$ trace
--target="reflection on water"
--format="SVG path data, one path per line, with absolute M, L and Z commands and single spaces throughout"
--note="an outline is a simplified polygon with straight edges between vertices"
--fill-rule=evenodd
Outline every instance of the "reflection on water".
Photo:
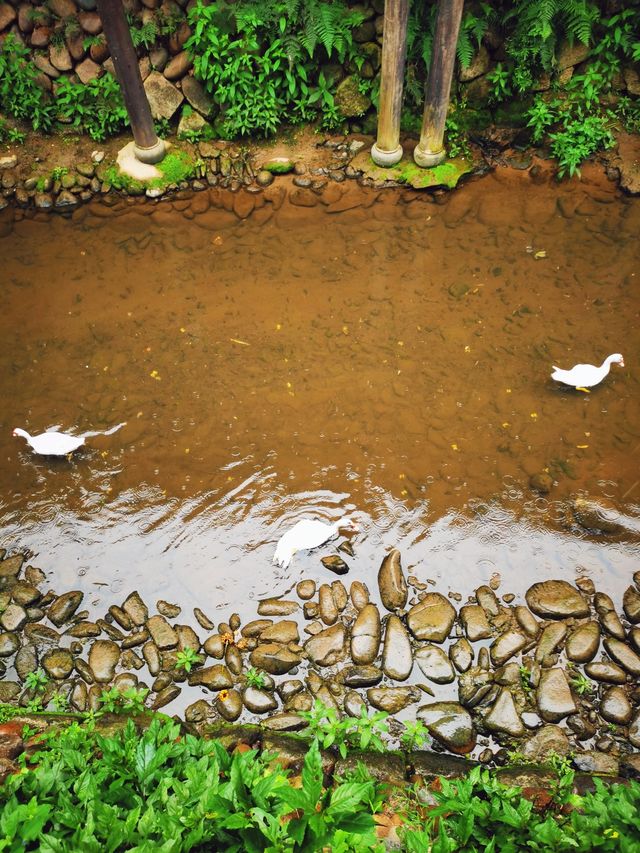
M 31 548 L 57 588 L 85 588 L 101 606 L 136 586 L 150 601 L 162 597 L 215 612 L 253 615 L 252 599 L 286 592 L 303 576 L 322 577 L 318 555 L 298 555 L 285 572 L 270 563 L 276 540 L 299 518 L 314 513 L 328 521 L 352 512 L 363 529 L 354 541 L 353 575 L 373 581 L 385 548 L 400 546 L 405 568 L 464 593 L 499 572 L 505 590 L 517 592 L 538 577 L 590 575 L 619 597 L 639 559 L 638 396 L 639 309 L 635 291 L 640 204 L 599 183 L 535 186 L 527 175 L 500 174 L 469 185 L 438 203 L 426 195 L 346 189 L 338 206 L 298 207 L 268 202 L 242 223 L 228 211 L 219 191 L 170 204 L 83 208 L 73 219 L 21 220 L 0 243 L 4 266 L 1 293 L 0 545 Z M 17 425 L 36 433 L 54 425 L 79 431 L 106 428 L 123 419 L 128 425 L 112 436 L 95 438 L 73 461 L 37 459 L 10 432 Z M 577 529 L 567 514 L 568 501 L 578 493 L 609 500 L 627 515 L 629 533 L 608 541 Z M 619 350 L 627 363 L 589 395 L 563 390 L 549 379 L 551 366 L 596 361 Z M 548 472 L 556 483 L 548 496 L 530 491 L 529 477 Z

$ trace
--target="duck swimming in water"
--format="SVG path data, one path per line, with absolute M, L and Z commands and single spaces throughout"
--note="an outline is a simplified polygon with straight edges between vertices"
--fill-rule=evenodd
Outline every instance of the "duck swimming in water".
M 281 567 L 286 568 L 297 551 L 308 550 L 318 547 L 336 535 L 340 529 L 344 529 L 357 532 L 359 528 L 349 517 L 345 517 L 331 525 L 321 521 L 305 519 L 297 522 L 292 529 L 286 532 L 279 541 L 272 561 Z
M 572 386 L 579 390 L 589 393 L 588 389 L 597 385 L 608 375 L 611 364 L 617 363 L 624 368 L 624 363 L 623 356 L 618 352 L 607 357 L 600 367 L 589 364 L 578 364 L 569 370 L 564 370 L 554 366 L 551 378 L 566 385 Z

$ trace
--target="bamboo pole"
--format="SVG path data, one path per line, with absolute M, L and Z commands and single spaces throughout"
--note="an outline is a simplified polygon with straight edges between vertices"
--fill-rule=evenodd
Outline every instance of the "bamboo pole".
M 134 154 L 140 162 L 152 164 L 161 161 L 166 153 L 165 143 L 157 137 L 149 104 L 144 88 L 132 39 L 121 0 L 97 0 L 97 7 L 102 21 L 103 29 L 120 85 L 131 126 L 134 139 Z
M 406 53 L 406 40 L 409 0 L 385 0 L 380 93 L 379 99 L 377 139 L 371 150 L 371 158 L 378 166 L 391 166 L 400 161 L 403 155 L 403 150 L 400 144 L 400 118 L 402 101 L 403 78 Z
M 420 167 L 432 167 L 442 162 L 446 157 L 443 141 L 456 53 L 456 47 L 463 9 L 464 0 L 439 0 L 439 6 L 434 37 L 433 49 L 427 86 L 420 141 L 414 150 L 414 160 Z

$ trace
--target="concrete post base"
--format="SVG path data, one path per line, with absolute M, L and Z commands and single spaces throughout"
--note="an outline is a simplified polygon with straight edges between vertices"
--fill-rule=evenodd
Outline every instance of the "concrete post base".
M 161 177 L 162 173 L 154 165 L 141 162 L 137 157 L 135 151 L 135 143 L 131 141 L 121 149 L 118 153 L 116 162 L 120 172 L 125 174 L 132 178 L 142 182 Z
M 423 149 L 418 145 L 414 148 L 413 157 L 417 165 L 423 168 L 428 168 L 441 164 L 446 158 L 446 150 L 443 148 L 436 152 Z
M 134 143 L 133 151 L 136 158 L 141 162 L 147 164 L 154 164 L 159 162 L 164 158 L 167 149 L 164 141 L 158 138 L 156 142 L 153 146 L 147 148 L 141 147 Z
M 402 146 L 398 144 L 397 148 L 392 151 L 381 150 L 375 142 L 371 149 L 371 156 L 375 164 L 382 167 L 390 167 L 397 164 L 402 158 L 404 152 Z

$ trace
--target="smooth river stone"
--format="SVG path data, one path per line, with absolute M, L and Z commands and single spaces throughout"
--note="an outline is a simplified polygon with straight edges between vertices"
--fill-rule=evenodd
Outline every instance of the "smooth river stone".
M 606 638 L 604 641 L 604 646 L 608 654 L 612 658 L 629 673 L 636 677 L 640 676 L 640 656 L 624 643 L 614 638 Z
M 624 669 L 613 662 L 605 661 L 594 661 L 586 664 L 584 668 L 588 677 L 596 681 L 615 684 L 624 684 L 627 679 L 627 675 Z
M 445 684 L 453 682 L 455 675 L 450 659 L 442 648 L 429 644 L 417 648 L 415 655 L 415 659 L 426 678 L 438 684 Z
M 83 599 L 84 595 L 81 591 L 78 590 L 65 593 L 57 597 L 48 608 L 47 615 L 49 619 L 56 627 L 60 627 L 72 617 L 78 608 Z
M 246 638 L 253 637 L 258 637 L 262 632 L 273 624 L 273 620 L 269 619 L 257 619 L 245 624 L 241 630 L 241 635 Z
M 484 701 L 489 694 L 494 690 L 494 680 L 493 673 L 483 668 L 478 666 L 470 668 L 467 672 L 460 675 L 458 682 L 458 692 L 460 701 L 467 707 L 474 707 Z
M 454 608 L 446 598 L 439 593 L 427 593 L 423 599 L 409 610 L 406 617 L 409 629 L 416 639 L 434 642 L 443 642 L 448 636 L 455 620 L 456 612 Z
M 525 596 L 528 606 L 536 615 L 548 618 L 585 617 L 589 615 L 589 604 L 580 591 L 564 580 L 549 580 L 533 584 L 527 591 Z
M 342 612 L 347 606 L 349 598 L 345 587 L 341 580 L 336 580 L 331 583 L 331 587 L 335 604 L 339 611 Z
M 625 639 L 625 631 L 620 619 L 615 611 L 609 611 L 600 615 L 600 622 L 605 632 L 615 638 L 622 641 Z
M 330 666 L 340 661 L 344 658 L 345 650 L 345 628 L 340 624 L 326 629 L 315 635 L 305 642 L 304 648 L 308 656 L 315 665 L 322 666 Z
M 339 612 L 334 599 L 331 587 L 327 584 L 322 584 L 319 589 L 319 612 L 321 620 L 327 625 L 334 625 L 337 621 L 339 616 Z
M 409 705 L 419 701 L 422 695 L 421 690 L 413 685 L 408 687 L 372 687 L 367 690 L 367 698 L 370 704 L 377 709 L 392 714 L 397 714 Z
M 23 582 L 18 582 L 12 587 L 11 594 L 14 602 L 25 607 L 28 607 L 38 600 L 41 596 L 40 591 L 33 585 Z
M 268 598 L 259 602 L 257 611 L 260 616 L 283 616 L 290 615 L 299 610 L 299 603 L 295 601 L 291 601 L 274 598 Z
M 260 637 L 261 642 L 275 642 L 285 644 L 290 642 L 299 643 L 299 633 L 297 623 L 292 620 L 282 620 L 267 627 L 261 632 Z
M 24 562 L 24 556 L 19 554 L 0 561 L 0 578 L 17 577 Z
M 542 670 L 537 690 L 537 704 L 541 717 L 547 722 L 555 723 L 575 712 L 577 709 L 564 671 L 558 668 Z
M 432 736 L 452 752 L 459 754 L 469 753 L 474 749 L 476 741 L 476 734 L 471 715 L 458 702 L 436 702 L 421 706 L 417 710 L 416 715 L 425 725 Z
M 34 646 L 28 645 L 24 645 L 17 653 L 14 662 L 15 669 L 21 681 L 24 681 L 29 673 L 35 671 L 38 666 L 38 659 L 37 652 Z
M 623 598 L 623 606 L 624 612 L 627 618 L 632 624 L 636 624 L 640 622 L 640 593 L 633 586 L 629 586 L 625 591 Z
M 535 733 L 532 737 L 527 740 L 522 749 L 523 754 L 526 759 L 538 763 L 542 763 L 549 759 L 552 755 L 567 755 L 571 747 L 569 739 L 564 729 L 556 725 L 545 725 Z
M 620 725 L 625 725 L 629 723 L 632 718 L 633 710 L 629 701 L 623 688 L 618 686 L 615 686 L 608 689 L 602 697 L 599 710 L 602 717 L 609 722 Z
M 234 722 L 238 719 L 242 712 L 243 706 L 241 694 L 235 689 L 231 689 L 217 696 L 215 702 L 215 707 L 222 718 L 229 722 Z
M 191 686 L 202 686 L 213 691 L 217 691 L 233 687 L 233 679 L 227 667 L 221 663 L 209 666 L 194 670 L 188 675 L 188 681 Z
M 301 581 L 296 585 L 296 592 L 299 598 L 306 601 L 312 599 L 316 592 L 316 581 L 309 579 Z
M 397 681 L 405 681 L 409 676 L 413 667 L 412 650 L 408 634 L 401 620 L 395 615 L 390 615 L 386 620 L 385 636 L 382 654 L 382 670 L 387 677 Z
M 449 649 L 449 656 L 457 671 L 464 674 L 471 666 L 473 662 L 474 656 L 473 648 L 468 640 L 463 637 L 456 641 Z
M 488 620 L 484 609 L 478 605 L 464 605 L 460 610 L 460 619 L 469 641 L 474 642 L 482 639 L 486 639 L 492 637 L 492 630 Z
M 120 655 L 120 649 L 112 640 L 95 640 L 92 644 L 89 654 L 88 660 L 89 666 L 96 681 L 103 683 L 107 683 L 113 679 L 116 667 L 119 661 Z
M 175 684 L 170 684 L 158 691 L 150 706 L 152 710 L 158 710 L 167 705 L 179 696 L 181 692 L 181 688 Z
M 638 749 L 640 749 L 640 711 L 637 711 L 634 716 L 629 727 L 628 736 L 629 742 Z
M 515 609 L 516 620 L 523 631 L 530 637 L 534 639 L 537 637 L 540 631 L 540 626 L 536 619 L 528 608 L 522 605 L 518 605 Z
M 374 662 L 378 654 L 381 637 L 381 623 L 380 616 L 377 606 L 373 604 L 368 604 L 359 612 L 351 631 L 351 657 L 355 664 L 370 664 Z
M 489 616 L 495 617 L 499 615 L 500 607 L 498 600 L 493 590 L 489 586 L 483 585 L 476 589 L 475 594 L 478 604 L 485 612 Z
M 369 687 L 378 684 L 382 679 L 382 670 L 376 666 L 370 665 L 363 665 L 355 666 L 346 666 L 337 676 L 336 680 L 351 688 L 362 687 Z
M 489 712 L 484 719 L 485 726 L 491 731 L 502 732 L 514 737 L 519 737 L 523 735 L 525 731 L 524 724 L 516 707 L 511 693 L 506 687 L 502 687 L 497 699 Z
M 490 654 L 491 660 L 494 666 L 501 666 L 520 651 L 531 641 L 521 633 L 515 630 L 508 630 L 497 638 L 490 647 Z
M 378 582 L 381 599 L 385 608 L 390 611 L 402 610 L 407 603 L 408 591 L 406 580 L 401 565 L 401 555 L 399 550 L 395 549 L 385 556 L 381 564 L 378 574 Z
M 196 654 L 200 649 L 200 639 L 192 627 L 188 625 L 178 625 L 173 626 L 178 637 L 178 645 L 180 652 L 187 648 L 191 648 Z
M 365 605 L 369 603 L 370 598 L 368 589 L 366 585 L 359 581 L 353 581 L 351 584 L 349 594 L 353 605 L 356 610 L 360 611 Z
M 42 658 L 42 665 L 47 675 L 52 678 L 58 680 L 62 680 L 68 677 L 72 671 L 74 665 L 73 658 L 70 652 L 64 649 L 51 649 Z
M 292 652 L 285 647 L 278 643 L 261 643 L 251 652 L 250 659 L 251 665 L 258 669 L 262 669 L 272 675 L 280 675 L 290 671 L 301 662 L 300 656 Z
M 134 625 L 140 627 L 145 624 L 148 618 L 148 608 L 137 591 L 134 591 L 127 597 L 122 606 L 122 608 L 129 617 Z
M 584 752 L 576 752 L 573 756 L 573 764 L 579 772 L 600 775 L 604 775 L 619 776 L 620 768 L 620 763 L 618 759 L 611 755 L 602 752 L 589 750 Z
M 146 626 L 156 646 L 161 650 L 166 650 L 175 648 L 178 644 L 178 635 L 163 616 L 156 615 L 147 620 Z
M 9 657 L 15 653 L 20 647 L 20 643 L 18 635 L 13 632 L 2 632 L 0 635 L 0 657 Z
M 567 633 L 567 627 L 565 623 L 560 622 L 548 624 L 544 629 L 538 643 L 535 653 L 535 660 L 540 663 L 544 661 L 546 657 L 554 652 L 558 648 L 565 638 Z
M 565 649 L 567 657 L 572 661 L 579 663 L 586 663 L 593 660 L 598 650 L 600 642 L 600 628 L 597 622 L 591 621 L 580 626 L 570 634 L 567 639 Z
M 268 713 L 277 709 L 278 705 L 277 701 L 273 695 L 263 690 L 251 686 L 246 688 L 242 695 L 245 707 L 251 712 L 257 714 L 261 714 Z

